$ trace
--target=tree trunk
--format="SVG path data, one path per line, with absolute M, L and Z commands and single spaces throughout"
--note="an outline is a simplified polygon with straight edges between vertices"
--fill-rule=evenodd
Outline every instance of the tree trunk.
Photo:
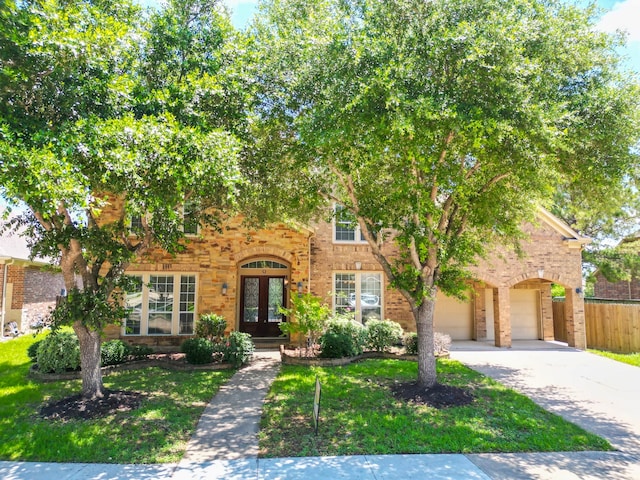
M 437 379 L 436 374 L 436 362 L 434 350 L 434 328 L 433 323 L 435 307 L 435 292 L 432 297 L 424 298 L 421 304 L 414 309 L 414 314 L 417 328 L 418 352 L 418 385 L 426 389 L 435 385 Z
M 91 330 L 78 321 L 74 323 L 73 328 L 79 340 L 80 346 L 81 373 L 82 383 L 82 395 L 86 398 L 100 398 L 104 396 L 104 388 L 102 380 L 101 363 L 101 337 L 99 332 Z

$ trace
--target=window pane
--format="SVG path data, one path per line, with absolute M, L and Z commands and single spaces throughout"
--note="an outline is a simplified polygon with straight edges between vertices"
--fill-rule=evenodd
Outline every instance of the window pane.
M 335 278 L 334 292 L 335 298 L 335 310 L 339 313 L 354 312 L 356 308 L 356 291 L 355 274 L 347 273 L 336 273 Z
M 141 215 L 132 215 L 131 218 L 130 228 L 131 232 L 140 232 L 143 230 L 142 217 Z
M 140 335 L 142 311 L 142 295 L 143 285 L 141 276 L 131 276 L 137 283 L 137 288 L 126 293 L 125 302 L 125 306 L 129 311 L 128 319 L 127 317 L 124 322 L 125 331 L 125 335 Z
M 284 300 L 284 278 L 269 278 L 268 307 L 268 322 L 274 322 L 278 323 L 283 321 L 283 315 L 279 313 L 279 309 L 282 305 Z
M 269 260 L 260 260 L 258 261 L 254 261 L 244 264 L 239 268 L 246 269 L 253 269 L 257 268 L 264 269 L 287 269 L 287 266 L 278 262 L 273 261 Z
M 180 292 L 179 315 L 179 334 L 193 334 L 194 332 L 195 295 L 196 289 L 196 280 L 194 275 L 181 275 Z
M 335 227 L 335 241 L 355 241 L 356 237 L 356 223 L 351 219 L 347 217 L 344 207 L 338 205 L 336 206 Z
M 198 231 L 199 222 L 196 214 L 195 213 L 195 207 L 191 202 L 186 202 L 183 208 L 183 230 L 185 234 L 192 235 L 197 235 Z
M 361 274 L 361 290 L 359 310 L 361 312 L 363 323 L 370 319 L 381 319 L 381 274 Z
M 244 293 L 243 316 L 243 322 L 258 322 L 259 291 L 259 278 L 244 278 Z
M 155 276 L 151 275 L 149 285 L 149 319 L 148 332 L 150 335 L 155 334 L 171 334 L 171 328 L 173 313 L 173 276 Z

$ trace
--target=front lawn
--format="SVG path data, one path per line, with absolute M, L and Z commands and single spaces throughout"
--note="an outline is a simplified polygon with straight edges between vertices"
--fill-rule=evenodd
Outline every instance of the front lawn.
M 640 352 L 625 354 L 614 353 L 606 351 L 594 350 L 590 349 L 589 352 L 615 360 L 619 362 L 626 363 L 640 368 Z
M 81 388 L 80 380 L 43 383 L 27 380 L 26 375 L 31 364 L 26 354 L 27 347 L 36 340 L 31 336 L 25 336 L 0 343 L 0 460 L 115 463 L 151 463 L 176 462 L 181 458 L 203 410 L 218 389 L 233 374 L 232 370 L 214 371 L 178 372 L 152 368 L 119 372 L 103 377 L 106 388 L 113 390 L 129 390 L 143 393 L 146 397 L 139 409 L 127 412 L 121 412 L 96 420 L 51 421 L 40 418 L 39 410 L 43 403 L 79 393 Z
M 612 449 L 607 441 L 544 410 L 527 398 L 452 360 L 439 360 L 438 365 L 439 383 L 469 388 L 477 399 L 470 405 L 437 409 L 422 405 L 408 404 L 395 399 L 389 389 L 395 382 L 413 381 L 417 375 L 417 363 L 394 360 L 370 360 L 341 367 L 311 367 L 283 366 L 269 393 L 263 414 L 260 436 L 261 455 L 267 457 L 374 454 L 516 452 L 606 450 Z M 311 417 L 316 374 L 322 385 L 319 435 L 314 435 Z

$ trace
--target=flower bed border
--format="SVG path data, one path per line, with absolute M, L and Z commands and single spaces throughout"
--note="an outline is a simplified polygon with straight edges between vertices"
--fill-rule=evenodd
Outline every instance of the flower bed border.
M 150 367 L 157 367 L 169 370 L 181 371 L 221 370 L 234 368 L 231 364 L 226 362 L 197 365 L 170 359 L 168 356 L 163 358 L 151 358 L 129 361 L 119 364 L 101 367 L 103 377 L 115 372 Z M 27 377 L 36 381 L 47 382 L 66 380 L 73 380 L 81 378 L 81 370 L 58 373 L 42 373 L 38 371 L 37 364 L 33 364 L 28 372 Z
M 410 361 L 417 361 L 417 355 L 404 354 L 400 354 L 385 352 L 368 351 L 356 356 L 351 357 L 333 358 L 303 357 L 293 356 L 286 353 L 284 345 L 280 345 L 280 351 L 281 361 L 283 365 L 314 366 L 342 366 L 365 359 L 394 359 Z M 449 352 L 437 356 L 437 358 L 449 358 Z

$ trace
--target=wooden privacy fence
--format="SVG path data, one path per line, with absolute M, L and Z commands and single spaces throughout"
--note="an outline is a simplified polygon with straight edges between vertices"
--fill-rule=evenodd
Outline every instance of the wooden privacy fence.
M 597 303 L 585 300 L 585 312 L 587 347 L 621 353 L 629 353 L 640 352 L 640 304 Z M 566 332 L 564 320 L 564 302 L 553 302 L 554 331 L 556 340 L 566 342 Z

